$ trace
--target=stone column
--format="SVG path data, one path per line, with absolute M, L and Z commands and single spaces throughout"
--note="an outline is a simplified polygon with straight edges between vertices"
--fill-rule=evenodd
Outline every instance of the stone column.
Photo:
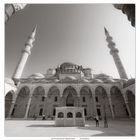
M 64 89 L 62 85 L 62 82 L 59 89 L 60 91 L 60 106 L 64 106 L 65 104 L 64 100 L 65 101 L 63 94 Z
M 27 119 L 28 115 L 31 102 L 32 98 L 32 93 L 31 95 L 30 93 L 29 98 L 27 105 L 25 114 L 24 119 Z
M 93 90 L 92 92 L 93 102 L 93 106 L 94 114 L 96 117 L 97 113 L 96 103 L 95 96 L 95 90 Z
M 9 113 L 7 118 L 11 118 L 11 115 L 15 105 L 17 97 L 17 94 L 16 94 L 12 101 L 12 102 Z
M 77 100 L 77 107 L 80 107 L 80 97 L 78 95 Z
M 112 116 L 113 120 L 115 117 L 113 108 L 112 103 L 111 97 L 112 96 L 108 95 L 108 98 L 111 111 Z
M 127 98 L 125 94 L 123 94 L 123 97 L 125 102 L 126 108 L 128 112 L 130 119 L 132 116 L 132 114 L 129 107 L 129 103 Z

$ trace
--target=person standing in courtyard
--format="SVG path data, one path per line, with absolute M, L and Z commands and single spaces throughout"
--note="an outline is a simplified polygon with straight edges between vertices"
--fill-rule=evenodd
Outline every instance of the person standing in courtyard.
M 35 113 L 33 116 L 34 120 L 38 119 L 37 118 L 37 115 Z
M 42 120 L 46 120 L 46 116 L 44 115 L 42 115 Z
M 104 116 L 104 128 L 108 128 L 108 123 L 107 118 L 108 117 Z
M 99 117 L 97 115 L 95 118 L 96 123 L 96 127 L 99 127 Z

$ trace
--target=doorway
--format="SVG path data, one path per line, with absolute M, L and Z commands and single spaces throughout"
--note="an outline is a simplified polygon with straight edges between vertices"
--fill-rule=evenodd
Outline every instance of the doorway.
M 74 106 L 74 98 L 72 94 L 70 93 L 69 93 L 66 100 L 66 106 Z

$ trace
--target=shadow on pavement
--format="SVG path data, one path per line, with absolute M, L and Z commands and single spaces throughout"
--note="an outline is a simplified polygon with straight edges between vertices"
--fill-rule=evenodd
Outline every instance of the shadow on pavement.
M 38 124 L 34 124 L 36 125 L 30 125 L 26 127 L 55 127 L 55 125 L 48 125 L 44 124 L 46 125 Z
M 116 123 L 111 123 L 113 122 L 109 120 L 108 123 L 108 128 L 105 128 L 104 125 L 103 121 L 100 121 L 100 123 L 99 127 L 96 127 L 96 126 L 95 122 L 91 121 L 86 122 L 86 123 L 85 127 L 77 127 L 78 129 L 89 130 L 93 130 L 93 133 L 95 134 L 91 135 L 91 137 L 94 136 L 135 136 L 135 129 L 133 129 L 134 121 L 130 122 L 130 120 L 128 125 L 126 122 L 128 122 L 128 121 L 124 122 L 120 121 L 122 122 L 114 121 Z M 102 133 L 96 133 L 97 131 L 100 132 Z

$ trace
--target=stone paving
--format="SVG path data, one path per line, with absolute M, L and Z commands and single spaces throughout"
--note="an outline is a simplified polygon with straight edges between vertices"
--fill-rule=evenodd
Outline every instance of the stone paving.
M 55 127 L 54 122 L 55 121 L 41 120 L 6 120 L 5 123 L 5 136 L 8 137 L 84 137 L 103 136 L 135 136 L 135 122 L 134 120 L 123 119 L 119 120 L 108 120 L 108 124 L 109 126 L 108 128 L 104 128 L 104 124 L 103 121 L 100 121 L 100 126 L 96 128 L 95 121 L 86 121 L 86 123 L 85 127 Z

